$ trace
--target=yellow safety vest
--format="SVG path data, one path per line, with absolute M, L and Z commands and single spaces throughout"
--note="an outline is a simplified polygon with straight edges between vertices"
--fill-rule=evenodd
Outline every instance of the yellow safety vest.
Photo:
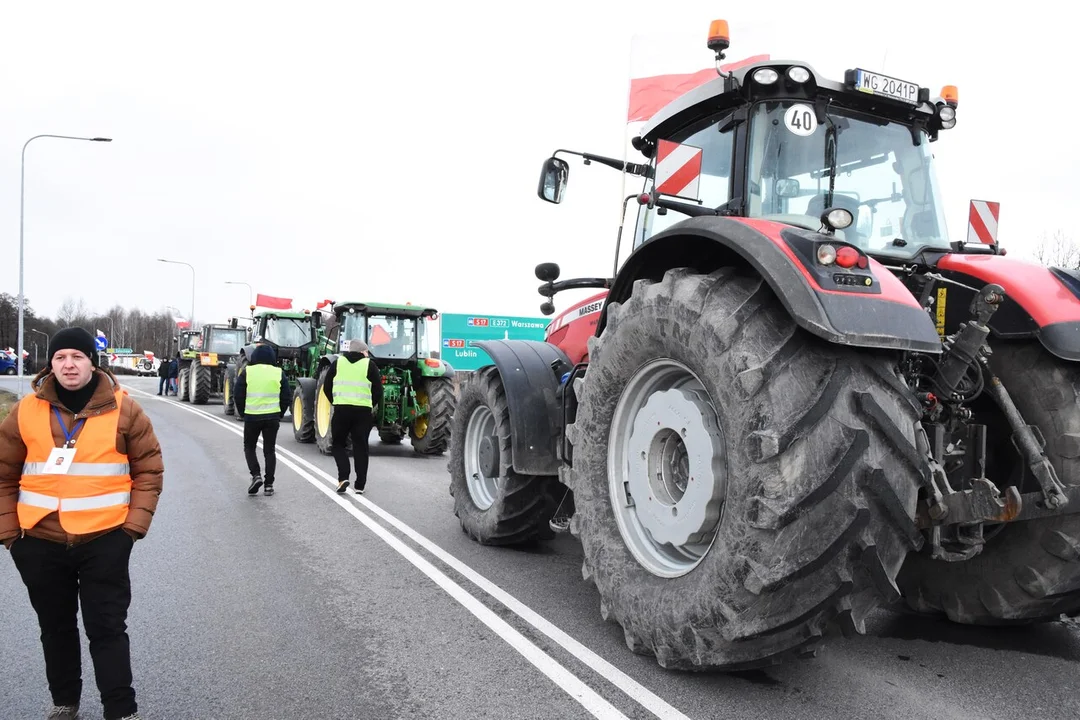
M 281 369 L 273 365 L 264 364 L 248 365 L 244 370 L 247 376 L 245 410 L 244 415 L 266 415 L 280 413 Z
M 20 433 L 27 450 L 21 477 L 17 508 L 17 515 L 22 529 L 31 529 L 51 513 L 58 512 L 61 527 L 68 533 L 82 535 L 113 529 L 126 522 L 132 484 L 127 456 L 115 448 L 123 397 L 127 393 L 122 389 L 115 392 L 116 408 L 106 413 L 86 418 L 80 434 L 75 438 L 76 455 L 66 474 L 45 474 L 43 470 L 52 450 L 56 447 L 51 425 L 52 406 L 49 402 L 32 395 L 26 396 L 18 406 L 18 422 Z
M 371 384 L 367 377 L 369 362 L 369 358 L 363 358 L 355 363 L 350 362 L 346 357 L 340 355 L 337 361 L 337 367 L 333 381 L 333 405 L 348 405 L 372 408 L 372 399 Z

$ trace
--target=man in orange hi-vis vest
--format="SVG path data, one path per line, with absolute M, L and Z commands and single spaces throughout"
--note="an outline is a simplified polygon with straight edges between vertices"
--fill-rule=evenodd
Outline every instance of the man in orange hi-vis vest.
M 81 648 L 76 612 L 80 604 L 106 720 L 138 719 L 126 622 L 131 598 L 129 563 L 133 543 L 147 534 L 161 492 L 164 469 L 161 450 L 149 418 L 107 369 L 97 368 L 94 338 L 83 328 L 67 328 L 55 334 L 49 344 L 50 364 L 33 379 L 31 390 L 0 425 L 0 541 L 9 550 L 27 589 L 40 626 L 48 684 L 54 705 L 47 718 L 69 720 L 78 717 L 82 691 Z

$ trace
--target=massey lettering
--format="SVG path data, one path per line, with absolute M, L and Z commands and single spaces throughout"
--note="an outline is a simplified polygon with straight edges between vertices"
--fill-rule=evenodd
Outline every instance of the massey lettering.
M 601 310 L 603 304 L 601 300 L 582 307 L 577 312 L 577 317 L 581 317 Z

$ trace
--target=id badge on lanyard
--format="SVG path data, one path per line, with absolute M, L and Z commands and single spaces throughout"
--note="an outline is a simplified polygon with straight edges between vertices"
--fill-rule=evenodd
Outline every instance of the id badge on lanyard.
M 58 409 L 53 408 L 65 436 L 65 446 L 52 449 L 43 469 L 44 474 L 67 474 L 71 465 L 74 461 L 76 452 L 74 436 L 85 422 L 85 418 L 79 420 L 69 432 Z

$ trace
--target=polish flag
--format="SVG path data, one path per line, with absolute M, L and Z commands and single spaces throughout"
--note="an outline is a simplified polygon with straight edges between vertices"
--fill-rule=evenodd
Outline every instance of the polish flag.
M 186 320 L 181 320 L 177 319 L 179 320 L 175 320 L 176 324 L 179 329 L 185 329 L 190 326 L 190 322 Z
M 288 310 L 292 308 L 292 299 L 280 298 L 261 294 L 257 294 L 255 306 L 270 309 L 275 309 Z
M 317 310 L 321 310 L 323 308 L 331 305 L 333 301 L 329 299 L 324 299 L 317 304 L 316 307 Z

